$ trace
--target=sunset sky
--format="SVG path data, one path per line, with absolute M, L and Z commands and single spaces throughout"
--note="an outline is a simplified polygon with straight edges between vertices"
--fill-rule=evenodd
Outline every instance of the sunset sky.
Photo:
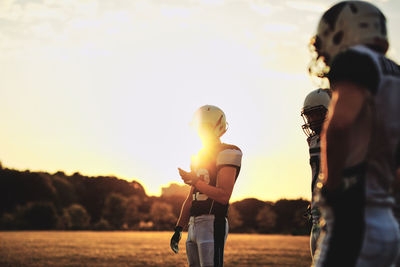
M 221 141 L 238 145 L 243 151 L 242 169 L 232 196 L 232 201 L 250 197 L 266 200 L 276 200 L 280 198 L 310 198 L 310 172 L 306 137 L 301 129 L 302 121 L 300 112 L 305 95 L 318 86 L 308 75 L 307 66 L 310 59 L 308 44 L 324 11 L 338 1 L 296 0 L 289 1 L 273 0 L 55 0 L 0 0 L 0 160 L 4 166 L 21 170 L 64 171 L 68 174 L 76 172 L 86 175 L 112 175 L 129 180 L 137 180 L 144 186 L 148 195 L 160 195 L 161 187 L 173 182 L 181 183 L 176 167 L 189 169 L 190 157 L 200 146 L 198 138 L 189 126 L 194 110 L 205 104 L 217 105 L 225 111 L 230 128 Z M 386 14 L 391 47 L 388 54 L 390 58 L 400 62 L 400 35 L 395 35 L 400 27 L 400 0 L 379 0 L 373 2 Z

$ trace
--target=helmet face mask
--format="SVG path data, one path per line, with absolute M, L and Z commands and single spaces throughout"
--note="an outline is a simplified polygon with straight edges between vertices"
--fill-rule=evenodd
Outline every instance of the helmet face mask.
M 312 91 L 306 96 L 301 113 L 301 115 L 305 123 L 302 126 L 302 128 L 307 137 L 310 137 L 320 133 L 322 129 L 323 123 L 325 122 L 331 98 L 330 90 L 326 89 L 318 89 Z
M 317 34 L 313 37 L 311 42 L 312 60 L 309 69 L 310 73 L 321 77 L 325 77 L 330 68 L 326 68 L 316 67 L 321 63 L 320 58 L 326 66 L 330 65 L 333 59 L 339 52 L 343 51 L 352 46 L 359 45 L 365 45 L 381 53 L 386 53 L 388 46 L 388 41 L 386 27 L 386 19 L 382 12 L 376 7 L 368 2 L 360 1 L 343 1 L 333 6 L 325 12 L 320 21 L 317 30 Z
M 323 123 L 325 122 L 326 118 L 327 110 L 324 106 L 320 105 L 320 106 L 313 107 L 303 111 L 301 115 L 305 123 L 305 124 L 302 125 L 302 128 L 307 137 L 310 137 L 320 133 L 322 129 Z

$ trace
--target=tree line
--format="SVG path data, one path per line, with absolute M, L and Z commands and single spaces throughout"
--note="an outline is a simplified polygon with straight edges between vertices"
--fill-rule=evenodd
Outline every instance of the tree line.
M 82 175 L 77 172 L 72 175 L 68 175 L 60 171 L 53 174 L 42 172 L 21 171 L 5 168 L 0 165 L 0 230 L 46 230 L 50 229 L 65 230 L 169 230 L 173 229 L 179 215 L 181 207 L 185 197 L 180 194 L 156 197 L 147 195 L 142 185 L 134 180 L 130 182 L 116 177 L 104 176 L 91 177 Z M 290 200 L 282 199 L 272 203 L 251 198 L 232 203 L 229 208 L 229 223 L 231 232 L 252 233 L 309 234 L 310 224 L 304 216 L 309 201 L 302 199 Z

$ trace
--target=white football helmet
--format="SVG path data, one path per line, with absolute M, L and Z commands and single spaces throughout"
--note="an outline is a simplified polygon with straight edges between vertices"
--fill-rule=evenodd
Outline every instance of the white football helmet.
M 301 113 L 301 115 L 305 123 L 302 126 L 303 131 L 308 137 L 312 136 L 316 134 L 320 134 L 322 127 L 323 123 L 324 123 L 331 99 L 331 94 L 329 89 L 318 89 L 311 92 L 306 96 Z
M 386 19 L 384 15 L 377 7 L 370 3 L 362 1 L 343 1 L 333 6 L 324 13 L 319 23 L 316 36 L 312 38 L 311 45 L 314 49 L 316 54 L 315 62 L 320 58 L 329 66 L 336 55 L 340 52 L 352 46 L 363 44 L 368 46 L 381 53 L 386 53 L 389 45 L 387 36 Z
M 198 131 L 205 128 L 211 130 L 212 134 L 217 137 L 221 137 L 227 130 L 227 126 L 226 117 L 223 111 L 219 108 L 215 106 L 211 105 L 204 105 L 197 110 L 194 114 L 192 124 Z

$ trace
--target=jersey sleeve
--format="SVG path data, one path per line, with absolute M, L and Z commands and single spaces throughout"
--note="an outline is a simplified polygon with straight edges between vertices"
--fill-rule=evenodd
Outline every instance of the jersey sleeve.
M 328 76 L 330 83 L 333 85 L 338 82 L 349 82 L 354 83 L 360 86 L 368 89 L 372 94 L 376 93 L 380 78 L 378 69 L 375 63 L 372 58 L 368 54 L 357 51 L 353 49 L 350 49 L 345 51 L 338 54 L 334 59 L 331 66 Z
M 242 153 L 239 148 L 228 148 L 223 150 L 218 154 L 216 164 L 218 168 L 220 168 L 224 166 L 231 166 L 239 168 L 241 167 Z

